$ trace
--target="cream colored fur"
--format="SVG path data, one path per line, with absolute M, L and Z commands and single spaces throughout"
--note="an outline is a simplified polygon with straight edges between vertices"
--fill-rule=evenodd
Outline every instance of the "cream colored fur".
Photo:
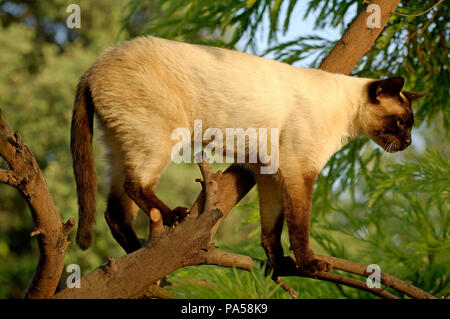
M 390 112 L 395 113 L 409 111 L 402 104 L 406 98 L 383 94 L 369 100 L 368 88 L 375 80 L 334 74 L 314 69 L 302 69 L 243 53 L 218 48 L 188 44 L 151 37 L 140 37 L 108 50 L 85 74 L 80 82 L 81 93 L 89 90 L 98 119 L 104 132 L 111 165 L 111 204 L 106 216 L 115 237 L 128 252 L 135 250 L 140 245 L 130 227 L 136 211 L 128 196 L 142 208 L 148 210 L 157 205 L 170 212 L 154 195 L 153 190 L 161 174 L 171 161 L 172 147 L 179 142 L 170 138 L 176 128 L 187 128 L 193 133 L 194 120 L 202 120 L 202 129 L 217 128 L 226 133 L 226 128 L 279 128 L 279 168 L 284 180 L 258 174 L 257 165 L 253 166 L 260 196 L 263 245 L 271 261 L 279 260 L 283 253 L 279 241 L 283 217 L 286 217 L 294 254 L 303 267 L 325 271 L 329 266 L 316 260 L 309 244 L 309 217 L 314 179 L 332 155 L 351 139 L 364 133 L 384 147 L 389 140 L 379 128 L 386 124 L 385 115 Z M 89 228 L 79 230 L 80 238 L 89 238 Z M 290 208 L 282 215 L 281 200 Z M 77 134 L 77 123 L 87 123 L 75 120 L 73 134 Z M 123 212 L 113 203 L 122 203 Z M 389 83 L 404 83 L 397 78 Z M 76 102 L 75 110 L 80 109 L 82 104 Z M 81 169 L 83 164 L 79 161 L 75 166 Z M 78 140 L 82 146 L 84 141 L 81 136 Z M 388 88 L 376 88 L 378 92 Z
M 301 69 L 274 61 L 238 52 L 217 48 L 182 43 L 151 37 L 142 37 L 113 48 L 104 54 L 87 73 L 87 81 L 91 90 L 96 111 L 106 135 L 106 142 L 110 149 L 114 175 L 125 165 L 144 184 L 152 182 L 164 169 L 170 161 L 170 152 L 176 141 L 170 141 L 171 131 L 184 126 L 192 131 L 194 120 L 203 120 L 203 129 L 210 127 L 220 128 L 224 133 L 226 128 L 280 128 L 280 163 L 294 161 L 305 169 L 320 171 L 331 155 L 341 148 L 346 141 L 362 133 L 359 115 L 367 100 L 365 86 L 370 80 L 339 75 L 313 69 Z

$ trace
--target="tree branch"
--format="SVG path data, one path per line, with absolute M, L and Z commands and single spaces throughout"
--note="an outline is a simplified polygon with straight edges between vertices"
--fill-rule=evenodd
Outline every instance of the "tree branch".
M 265 264 L 265 261 L 256 259 L 243 255 L 215 250 L 202 253 L 192 265 L 204 264 L 221 266 L 226 267 L 232 267 L 244 270 L 250 270 L 254 267 L 255 263 L 260 264 Z M 374 288 L 369 288 L 366 283 L 352 278 L 324 272 L 314 275 L 303 272 L 297 268 L 284 269 L 278 276 L 297 276 L 323 280 L 345 285 L 369 292 L 382 298 L 393 299 L 398 298 L 382 289 Z M 413 298 L 426 299 L 437 299 L 434 296 L 406 282 L 382 272 L 380 275 L 381 282 L 384 286 L 391 288 L 407 295 Z M 367 266 L 350 261 L 334 257 L 323 255 L 317 255 L 322 259 L 330 263 L 334 269 L 344 271 L 350 273 L 359 275 L 367 278 L 372 274 L 367 272 Z M 293 255 L 289 255 L 285 257 L 294 259 Z
M 348 28 L 342 37 L 337 43 L 328 56 L 321 62 L 320 69 L 330 72 L 336 73 L 349 74 L 362 57 L 368 52 L 375 41 L 382 31 L 387 22 L 400 2 L 400 0 L 375 0 L 370 2 L 371 5 L 378 5 L 380 9 L 380 28 L 369 28 L 367 22 L 372 13 L 367 11 L 367 7 L 365 4 L 362 10 Z
M 196 265 L 206 264 L 207 265 L 215 265 L 225 267 L 231 267 L 249 271 L 253 268 L 255 263 L 262 265 L 266 263 L 264 260 L 253 259 L 253 258 L 243 255 L 216 250 L 211 250 L 213 251 L 208 251 L 200 255 L 199 258 L 204 258 L 204 260 L 197 260 Z M 298 292 L 293 289 L 279 277 L 273 277 L 273 280 L 283 289 L 289 293 L 292 298 L 298 298 Z
M 253 268 L 255 262 L 261 263 L 262 261 L 254 259 L 248 256 L 243 255 L 234 253 L 226 252 L 214 249 L 214 250 L 209 251 L 199 254 L 193 262 L 195 264 L 215 265 L 225 267 L 231 267 L 240 269 L 245 270 L 249 270 Z
M 289 269 L 283 269 L 283 273 L 276 274 L 275 281 L 282 284 L 282 287 L 289 292 L 293 288 L 287 287 L 285 283 L 282 283 L 278 276 L 296 276 L 328 281 L 345 285 L 369 292 L 382 298 L 393 299 L 398 298 L 381 289 L 371 289 L 364 282 L 351 278 L 329 273 L 323 272 L 313 276 L 310 274 L 303 272 L 297 268 L 291 268 Z M 214 250 L 203 253 L 189 265 L 199 265 L 203 264 L 212 265 L 216 265 L 224 267 L 232 267 L 248 271 L 252 270 L 256 263 L 257 264 L 263 265 L 267 262 L 243 255 L 220 251 Z M 292 256 L 288 256 L 287 257 L 292 258 Z M 347 269 L 340 269 L 345 271 Z
M 190 216 L 173 228 L 159 226 L 160 221 L 159 212 L 153 210 L 151 216 L 152 223 L 151 230 L 158 229 L 158 237 L 152 236 L 144 247 L 130 254 L 121 257 L 115 260 L 115 271 L 105 272 L 103 268 L 98 268 L 85 276 L 81 279 L 81 288 L 75 289 L 66 288 L 55 294 L 54 298 L 134 298 L 144 295 L 147 288 L 152 284 L 178 269 L 187 266 L 200 259 L 203 253 L 214 249 L 213 238 L 218 225 L 234 206 L 251 188 L 254 184 L 253 178 L 249 172 L 242 172 L 240 168 L 233 166 L 226 170 L 223 176 L 220 172 L 212 174 L 205 160 L 200 166 L 204 181 L 204 188 L 192 207 Z
M 26 293 L 26 298 L 48 298 L 53 295 L 63 270 L 65 253 L 68 244 L 67 237 L 70 230 L 76 222 L 71 218 L 66 224 L 62 223 L 39 167 L 31 151 L 22 142 L 20 134 L 11 130 L 0 114 L 0 155 L 8 164 L 10 170 L 0 170 L 0 182 L 16 187 L 28 204 L 36 229 L 30 234 L 37 237 L 40 255 L 34 275 Z
M 172 299 L 176 297 L 176 295 L 172 292 L 158 286 L 159 285 L 153 284 L 146 289 L 145 293 L 141 296 L 138 298 L 141 299 L 155 298 L 162 299 Z
M 381 283 L 388 287 L 396 290 L 409 296 L 409 297 L 421 299 L 435 299 L 436 297 L 416 287 L 409 283 L 387 274 L 381 271 Z M 351 273 L 359 275 L 365 277 L 367 277 L 372 274 L 367 272 L 367 266 L 351 261 L 329 256 L 323 255 L 319 255 L 319 257 L 326 261 L 330 263 L 334 269 L 341 270 Z
M 81 278 L 81 289 L 64 289 L 56 294 L 54 298 L 134 298 L 143 296 L 152 284 L 176 270 L 186 266 L 203 265 L 216 265 L 224 267 L 233 267 L 244 270 L 252 270 L 256 263 L 264 266 L 266 262 L 243 255 L 215 250 L 212 240 L 218 225 L 223 218 L 236 203 L 228 203 L 229 198 L 223 196 L 222 187 L 230 185 L 223 182 L 230 181 L 236 172 L 236 167 L 232 167 L 223 173 L 212 173 L 205 160 L 200 165 L 204 180 L 203 184 L 204 189 L 199 197 L 209 204 L 200 205 L 197 201 L 192 208 L 195 218 L 191 216 L 173 228 L 162 227 L 160 212 L 153 209 L 150 215 L 152 223 L 152 234 L 158 229 L 156 238 L 152 235 L 147 245 L 133 253 L 119 258 L 114 261 L 114 267 L 102 267 Z M 352 287 L 368 292 L 383 298 L 391 299 L 398 298 L 381 288 L 369 288 L 365 282 L 355 279 L 331 273 L 323 272 L 313 275 L 302 271 L 297 267 L 293 256 L 285 256 L 292 259 L 292 263 L 286 263 L 286 268 L 278 270 L 273 278 L 281 287 L 289 292 L 292 296 L 296 296 L 296 292 L 280 279 L 279 276 L 299 276 L 328 281 Z M 381 277 L 382 283 L 415 298 L 435 298 L 413 286 L 382 272 Z M 368 277 L 366 266 L 337 258 L 319 255 L 336 269 Z M 237 201 L 248 189 L 248 182 L 245 187 L 236 187 L 242 192 L 236 192 L 232 198 Z M 199 210 L 200 206 L 205 207 L 204 211 Z M 228 210 L 222 210 L 225 206 Z

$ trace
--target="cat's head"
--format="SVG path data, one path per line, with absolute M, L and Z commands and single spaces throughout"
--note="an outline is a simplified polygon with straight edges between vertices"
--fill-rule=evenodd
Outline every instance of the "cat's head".
M 411 143 L 411 129 L 414 123 L 414 114 L 411 106 L 412 101 L 429 94 L 414 92 L 402 91 L 404 83 L 404 79 L 400 77 L 394 77 L 387 79 L 370 82 L 367 88 L 368 103 L 365 109 L 365 134 L 385 150 L 392 153 L 406 149 Z

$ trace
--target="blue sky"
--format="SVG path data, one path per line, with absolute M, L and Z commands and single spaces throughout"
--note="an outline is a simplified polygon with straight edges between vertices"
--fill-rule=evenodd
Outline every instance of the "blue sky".
M 282 34 L 282 32 L 278 32 L 278 42 L 281 43 L 293 40 L 301 36 L 316 35 L 332 40 L 339 40 L 343 33 L 337 28 L 330 28 L 318 30 L 314 30 L 314 25 L 317 18 L 317 13 L 311 13 L 304 20 L 304 17 L 307 7 L 306 3 L 299 3 L 295 8 L 291 16 L 291 21 L 290 26 L 286 34 Z M 259 49 L 258 54 L 268 48 L 267 41 L 267 33 L 269 29 L 269 17 L 266 15 L 263 22 L 263 28 L 259 30 L 256 36 L 256 42 Z M 314 55 L 294 64 L 299 67 L 309 67 L 315 57 Z M 356 2 L 344 19 L 347 25 L 353 18 L 356 14 Z M 283 6 L 281 15 L 282 17 L 286 15 L 286 6 Z M 269 55 L 266 57 L 270 58 L 274 56 Z M 244 39 L 240 42 L 244 42 L 248 39 Z M 284 21 L 283 17 L 280 21 Z

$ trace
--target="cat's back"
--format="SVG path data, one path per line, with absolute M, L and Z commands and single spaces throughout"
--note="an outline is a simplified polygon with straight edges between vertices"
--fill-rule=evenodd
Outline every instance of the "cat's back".
M 102 55 L 87 73 L 97 111 L 106 118 L 122 118 L 131 113 L 141 118 L 156 114 L 169 118 L 175 115 L 180 118 L 176 125 L 184 124 L 190 127 L 195 119 L 202 119 L 208 127 L 229 127 L 234 124 L 243 127 L 257 127 L 270 125 L 281 127 L 292 109 L 307 104 L 312 92 L 319 96 L 328 76 L 324 71 L 297 68 L 286 64 L 236 51 L 201 45 L 195 45 L 148 36 L 134 39 L 112 48 Z
M 245 88 L 250 85 L 251 89 L 257 89 L 256 85 L 251 86 L 252 82 L 258 84 L 265 81 L 269 86 L 282 79 L 295 81 L 298 77 L 300 69 L 291 66 L 287 64 L 233 50 L 203 45 L 191 44 L 149 36 L 135 38 L 125 42 L 106 51 L 94 64 L 87 73 L 90 81 L 94 86 L 103 82 L 110 84 L 114 82 L 126 82 L 135 79 L 139 80 L 143 77 L 150 81 L 154 79 L 161 83 L 165 81 L 177 82 L 187 86 L 186 90 L 193 89 L 190 85 L 196 85 L 201 84 L 205 87 L 216 85 L 231 86 L 235 83 Z

